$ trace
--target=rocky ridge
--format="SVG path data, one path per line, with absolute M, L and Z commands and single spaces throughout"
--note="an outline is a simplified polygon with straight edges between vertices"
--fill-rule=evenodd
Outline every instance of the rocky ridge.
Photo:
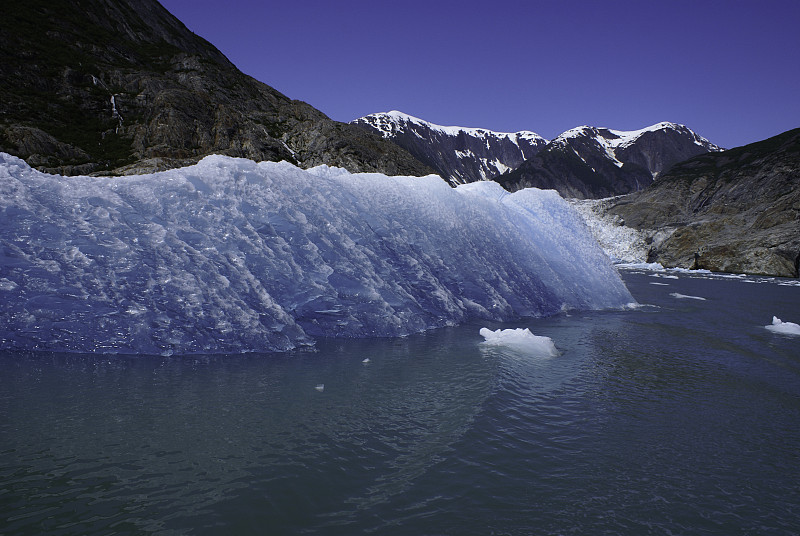
M 647 232 L 649 245 L 648 261 L 660 263 L 665 266 L 726 272 L 798 277 L 800 268 L 800 129 L 795 129 L 763 141 L 717 153 L 699 155 L 676 165 L 658 177 L 650 187 L 612 201 L 606 212 L 623 218 L 625 225 Z
M 355 172 L 374 171 L 390 174 L 423 175 L 432 171 L 398 146 L 354 126 L 333 121 L 308 104 L 290 98 L 239 71 L 214 46 L 191 32 L 155 0 L 81 0 L 77 2 L 51 2 L 44 0 L 9 0 L 0 19 L 0 150 L 21 157 L 40 170 L 64 174 L 117 174 L 149 172 L 193 163 L 212 153 L 262 160 L 286 160 L 306 168 L 325 163 Z
M 489 179 L 519 166 L 522 162 L 536 154 L 548 141 L 533 132 L 500 133 L 480 128 L 468 128 L 437 125 L 398 111 L 392 111 L 387 113 L 377 113 L 356 119 L 351 124 L 377 134 L 405 149 L 419 160 L 429 166 L 453 185 Z
M 698 154 L 722 151 L 719 147 L 682 125 L 664 122 L 636 131 L 622 131 L 586 126 L 570 129 L 549 142 L 534 132 L 501 133 L 479 128 L 454 127 L 437 125 L 398 111 L 372 114 L 355 120 L 350 123 L 378 134 L 405 149 L 454 185 L 481 180 L 494 180 L 510 191 L 531 187 L 556 190 L 566 198 L 601 198 L 625 194 L 645 188 L 654 178 L 674 164 Z
M 562 196 L 570 198 L 601 198 L 625 194 L 640 190 L 651 184 L 654 178 L 674 164 L 696 155 L 711 152 L 720 152 L 721 148 L 701 137 L 685 126 L 667 122 L 663 122 L 637 131 L 622 131 L 586 126 L 578 127 L 564 132 L 514 170 L 493 178 L 511 192 L 526 187 L 534 187 L 558 190 Z

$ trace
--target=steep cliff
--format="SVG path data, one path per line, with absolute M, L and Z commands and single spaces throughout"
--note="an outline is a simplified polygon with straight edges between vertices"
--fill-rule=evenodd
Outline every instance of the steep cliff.
M 245 157 L 257 160 L 286 160 L 307 168 L 322 163 L 344 167 L 351 171 L 378 171 L 390 174 L 422 175 L 432 171 L 399 147 L 354 126 L 333 121 L 308 104 L 292 99 L 242 73 L 208 42 L 195 35 L 154 0 L 75 0 L 67 3 L 42 0 L 8 0 L 0 18 L 0 150 L 21 157 L 39 169 L 63 174 L 145 172 L 191 163 L 210 153 Z
M 700 155 L 678 164 L 663 174 L 647 189 L 618 199 L 608 211 L 621 216 L 627 226 L 647 231 L 650 235 L 649 261 L 661 263 L 666 266 L 797 277 L 800 263 L 800 129 L 796 129 L 763 141 L 723 152 Z

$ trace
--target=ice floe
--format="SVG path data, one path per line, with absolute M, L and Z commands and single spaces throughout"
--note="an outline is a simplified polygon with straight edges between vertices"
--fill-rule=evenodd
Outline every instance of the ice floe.
M 503 329 L 493 330 L 485 327 L 480 329 L 479 333 L 485 339 L 481 344 L 510 347 L 518 351 L 522 351 L 541 356 L 554 357 L 560 355 L 552 339 L 548 337 L 534 335 L 529 328 Z
M 783 334 L 792 335 L 796 335 L 800 336 L 800 327 L 797 323 L 789 322 L 785 322 L 774 316 L 773 317 L 772 324 L 764 327 L 773 332 Z

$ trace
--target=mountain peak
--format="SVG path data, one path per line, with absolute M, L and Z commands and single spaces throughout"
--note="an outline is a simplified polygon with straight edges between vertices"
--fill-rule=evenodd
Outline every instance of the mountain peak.
M 396 110 L 372 114 L 350 122 L 378 134 L 404 148 L 453 184 L 493 179 L 511 189 L 533 186 L 556 189 L 566 197 L 601 197 L 617 195 L 644 188 L 661 172 L 677 162 L 698 154 L 722 150 L 684 125 L 664 121 L 640 129 L 628 131 L 585 125 L 567 130 L 550 142 L 530 130 L 513 133 L 494 132 L 486 129 L 438 125 Z
M 627 146 L 633 143 L 645 134 L 671 131 L 683 135 L 688 136 L 698 145 L 715 152 L 723 149 L 700 136 L 684 125 L 664 121 L 640 129 L 627 131 L 585 125 L 576 127 L 568 130 L 559 135 L 555 140 L 563 140 L 580 137 L 592 136 L 603 140 L 603 144 L 614 148 Z
M 511 173 L 496 180 L 511 190 L 531 186 L 557 189 L 563 196 L 584 198 L 613 196 L 640 190 L 650 184 L 656 176 L 676 163 L 702 153 L 722 151 L 723 150 L 683 125 L 669 122 L 661 122 L 636 130 L 626 131 L 585 125 L 569 129 L 550 142 L 545 149 Z
M 350 122 L 355 123 L 367 121 L 372 123 L 376 126 L 380 124 L 389 125 L 394 125 L 413 124 L 422 126 L 428 129 L 438 131 L 446 135 L 457 136 L 463 133 L 468 135 L 477 136 L 485 136 L 489 135 L 499 137 L 517 138 L 547 140 L 535 132 L 529 131 L 507 132 L 498 132 L 483 128 L 438 125 L 403 112 L 397 110 L 393 110 L 388 112 L 373 113 Z
M 353 120 L 351 124 L 379 134 L 405 149 L 454 185 L 489 179 L 497 175 L 510 171 L 535 154 L 547 141 L 536 133 L 528 131 L 511 133 L 495 132 L 488 129 L 438 125 L 396 110 L 388 112 L 375 113 Z

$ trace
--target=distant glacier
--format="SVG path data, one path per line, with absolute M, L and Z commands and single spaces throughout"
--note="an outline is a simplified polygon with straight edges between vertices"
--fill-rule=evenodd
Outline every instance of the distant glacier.
M 157 354 L 272 352 L 313 345 L 317 337 L 395 337 L 472 320 L 502 321 L 553 314 L 563 310 L 621 308 L 634 300 L 579 216 L 553 191 L 529 189 L 510 194 L 493 182 L 476 182 L 453 189 L 438 177 L 389 177 L 378 174 L 355 174 L 325 166 L 304 170 L 287 163 L 261 162 L 218 156 L 207 157 L 194 166 L 147 175 L 120 177 L 65 177 L 40 173 L 15 157 L 0 152 L 0 349 Z

